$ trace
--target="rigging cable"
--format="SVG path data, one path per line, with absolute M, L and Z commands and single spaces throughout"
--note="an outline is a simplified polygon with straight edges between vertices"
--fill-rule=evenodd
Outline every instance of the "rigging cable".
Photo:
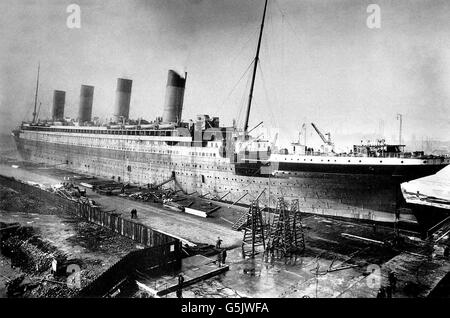
M 225 69 L 230 69 L 237 59 L 248 45 L 249 45 L 250 41 L 254 38 L 254 34 L 259 30 L 255 29 L 250 34 L 248 38 L 242 46 L 234 55 L 232 59 L 227 63 L 227 68 Z M 247 69 L 239 80 L 236 84 L 222 103 L 218 105 L 214 111 L 215 114 L 220 109 L 221 109 L 237 85 L 248 70 L 248 69 Z M 245 26 L 247 26 L 249 22 L 247 22 Z M 217 78 L 216 83 L 219 82 Z M 249 67 L 248 68 L 252 65 L 252 62 Z
M 293 26 L 287 18 L 287 14 L 283 11 L 277 0 L 274 0 L 275 3 L 283 18 L 286 18 L 286 21 L 288 25 L 291 29 L 292 32 L 296 38 L 298 42 L 298 44 L 302 42 L 295 31 L 294 27 Z
M 22 122 L 26 121 L 26 117 L 27 119 L 29 115 L 31 110 L 29 109 L 27 109 L 23 118 Z
M 229 98 L 241 81 L 243 79 L 250 69 L 253 63 L 253 60 L 248 66 L 247 68 L 236 83 L 231 90 L 225 99 L 216 109 L 214 113 L 217 113 L 218 109 L 223 107 L 225 103 Z
M 285 68 L 284 55 L 284 38 L 281 39 L 281 45 L 275 44 L 275 49 L 271 49 L 267 43 L 276 43 L 270 40 L 270 33 L 264 38 L 263 42 L 264 48 L 266 52 L 266 57 L 263 62 L 267 63 L 270 70 L 280 70 L 281 68 L 283 74 Z M 272 111 L 271 108 L 271 102 L 269 98 L 266 81 L 262 77 L 267 102 L 269 103 L 268 107 L 271 117 L 271 122 L 275 127 L 279 128 L 279 123 L 278 119 Z M 278 68 L 272 61 L 271 56 L 271 52 L 276 52 L 280 51 L 278 48 L 280 45 L 282 50 L 281 55 L 282 60 L 280 65 Z M 275 104 L 279 107 L 284 106 L 284 102 L 279 102 L 284 99 L 279 97 L 278 90 L 273 90 L 272 95 L 275 100 Z M 268 16 L 269 23 L 269 27 L 272 31 L 272 33 L 275 33 L 274 20 L 271 13 Z M 268 12 L 273 12 L 271 2 L 269 5 Z M 262 76 L 262 68 L 260 64 L 260 70 Z
M 242 112 L 246 106 L 246 101 L 248 97 L 246 93 L 247 92 L 251 82 L 251 76 L 249 76 L 247 80 L 247 82 L 245 88 L 241 97 L 241 99 L 240 104 L 239 102 L 240 107 L 237 119 L 237 127 L 241 127 L 242 122 L 241 119 Z M 251 66 L 252 66 L 254 62 L 254 59 L 250 65 Z
M 279 123 L 276 116 L 275 115 L 272 111 L 272 109 L 270 106 L 270 100 L 267 88 L 266 87 L 266 82 L 263 73 L 261 65 L 259 68 L 260 75 L 261 73 L 261 78 L 265 95 L 268 105 L 268 107 L 267 107 L 271 117 L 271 119 L 275 121 L 275 127 L 279 127 Z

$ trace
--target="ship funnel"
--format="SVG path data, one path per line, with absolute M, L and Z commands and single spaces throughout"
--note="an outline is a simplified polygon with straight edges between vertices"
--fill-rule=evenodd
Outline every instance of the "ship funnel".
M 55 90 L 54 89 L 53 100 L 52 117 L 53 121 L 61 121 L 65 118 L 64 117 L 65 97 L 66 93 L 65 91 Z
M 83 85 L 81 85 L 80 97 L 79 114 L 78 118 L 80 123 L 85 122 L 91 121 L 92 109 L 93 100 L 94 88 L 93 86 Z
M 114 115 L 116 122 L 120 122 L 124 119 L 129 119 L 129 113 L 130 103 L 132 84 L 132 80 L 120 78 L 117 79 L 116 97 L 115 102 Z
M 181 119 L 183 103 L 185 86 L 186 78 L 181 77 L 178 73 L 172 70 L 169 70 L 168 75 L 167 87 L 166 88 L 165 102 L 163 114 L 163 122 L 179 122 Z

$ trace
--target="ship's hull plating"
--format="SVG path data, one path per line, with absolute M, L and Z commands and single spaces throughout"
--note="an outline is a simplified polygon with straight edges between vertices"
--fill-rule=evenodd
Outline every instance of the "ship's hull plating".
M 188 193 L 197 192 L 210 197 L 221 197 L 225 195 L 224 200 L 234 202 L 248 192 L 238 203 L 248 204 L 257 197 L 262 190 L 266 189 L 260 199 L 261 204 L 273 207 L 277 197 L 283 196 L 288 199 L 298 199 L 303 212 L 387 222 L 395 221 L 395 212 L 404 202 L 400 189 L 400 184 L 403 180 L 397 179 L 390 174 L 367 174 L 353 170 L 353 173 L 333 173 L 311 169 L 295 169 L 287 164 L 280 164 L 276 176 L 239 175 L 235 165 L 215 158 L 188 158 L 184 156 L 127 151 L 43 142 L 23 139 L 16 135 L 15 139 L 19 152 L 24 160 L 56 165 L 60 168 L 95 175 L 138 184 L 159 183 L 169 179 L 174 171 L 179 186 Z M 416 222 L 414 215 L 404 210 L 400 216 L 401 220 Z

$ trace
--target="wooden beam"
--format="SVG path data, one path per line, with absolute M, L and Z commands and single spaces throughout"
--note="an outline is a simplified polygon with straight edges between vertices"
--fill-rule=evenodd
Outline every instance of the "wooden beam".
M 230 208 L 236 204 L 243 198 L 250 193 L 247 192 L 238 199 L 230 205 L 227 207 Z

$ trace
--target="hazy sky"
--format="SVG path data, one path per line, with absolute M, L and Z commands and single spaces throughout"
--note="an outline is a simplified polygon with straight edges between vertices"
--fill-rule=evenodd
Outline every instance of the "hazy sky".
M 93 116 L 111 117 L 116 80 L 120 76 L 133 79 L 130 117 L 151 119 L 161 116 L 168 68 L 188 73 L 183 119 L 206 113 L 221 117 L 222 123 L 229 125 L 234 117 L 242 123 L 247 96 L 250 72 L 244 73 L 253 59 L 264 0 L 186 0 L 100 1 L 0 0 L 0 115 L 2 132 L 10 130 L 22 120 L 31 118 L 37 63 L 41 61 L 41 81 L 39 99 L 42 103 L 40 118 L 49 117 L 54 89 L 66 90 L 66 115 L 77 117 L 80 84 L 95 85 Z M 261 70 L 258 74 L 250 126 L 264 120 L 266 127 L 280 127 L 281 139 L 293 139 L 299 126 L 304 122 L 314 122 L 325 132 L 330 131 L 333 135 L 378 133 L 383 129 L 387 139 L 397 138 L 398 130 L 397 112 L 404 114 L 404 135 L 409 139 L 427 137 L 450 140 L 450 1 L 400 0 L 391 1 L 289 0 L 271 0 L 269 7 L 261 54 Z M 70 29 L 66 26 L 67 6 L 76 2 L 81 8 L 81 29 Z M 368 29 L 366 8 L 372 2 L 381 7 L 381 29 Z

